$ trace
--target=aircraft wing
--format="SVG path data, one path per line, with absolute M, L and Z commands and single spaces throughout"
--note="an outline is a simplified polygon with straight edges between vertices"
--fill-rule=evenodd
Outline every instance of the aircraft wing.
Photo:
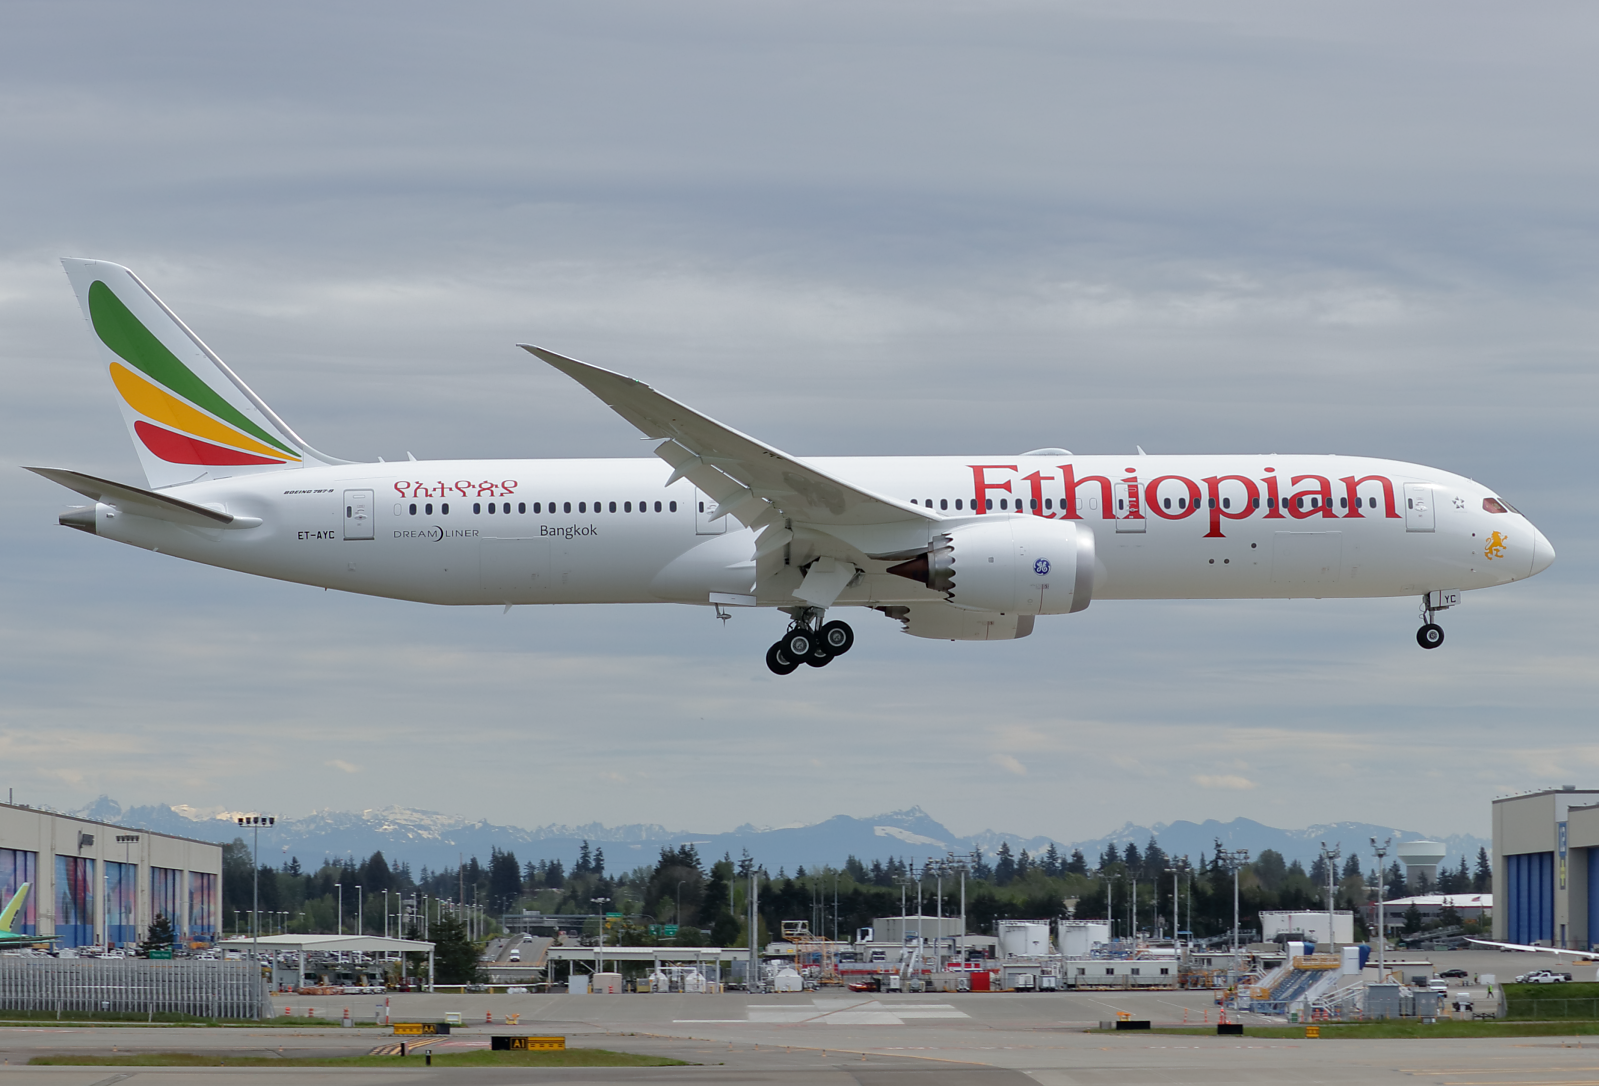
M 528 343 L 518 345 L 582 384 L 648 438 L 661 440 L 654 452 L 674 468 L 670 483 L 685 477 L 718 502 L 712 517 L 731 516 L 750 528 L 772 525 L 786 519 L 825 531 L 859 526 L 924 528 L 943 519 L 932 510 L 868 491 L 845 481 L 699 413 L 632 378 L 577 361 Z
M 1552 953 L 1559 955 L 1568 955 L 1581 960 L 1599 960 L 1599 953 L 1526 944 L 1519 944 L 1477 939 L 1468 937 L 1467 942 L 1477 945 L 1493 947 L 1505 950 Z
M 259 526 L 260 518 L 232 515 L 171 496 L 65 469 L 24 466 L 28 470 L 93 500 L 118 507 L 131 513 L 193 527 L 212 528 L 243 528 Z

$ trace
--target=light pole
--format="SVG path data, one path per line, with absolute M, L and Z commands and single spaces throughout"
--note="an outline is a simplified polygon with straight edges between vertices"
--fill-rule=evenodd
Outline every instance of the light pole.
M 684 884 L 684 880 L 679 880 L 676 885 L 676 894 L 675 923 L 681 928 L 681 890 Z M 603 932 L 603 923 L 602 925 L 602 934 Z
M 342 883 L 337 883 L 336 885 L 338 896 L 338 905 L 337 934 L 342 936 Z
M 1236 956 L 1238 949 L 1240 914 L 1239 913 L 1239 873 L 1242 865 L 1249 861 L 1249 851 L 1245 849 L 1218 850 L 1218 858 L 1223 860 L 1231 870 L 1234 883 L 1233 901 L 1234 905 L 1234 922 L 1232 932 L 1232 950 L 1235 959 L 1234 963 L 1236 968 Z
M 364 917 L 362 907 L 363 898 L 361 885 L 357 884 L 356 888 L 358 899 L 358 904 L 355 931 L 356 936 L 364 935 Z
M 1383 863 L 1391 843 L 1391 838 L 1387 839 L 1379 846 L 1375 837 L 1371 837 L 1370 842 L 1377 859 L 1378 913 L 1378 929 L 1379 983 L 1386 977 L 1385 968 L 1385 950 L 1386 938 L 1384 909 L 1385 895 L 1385 880 L 1386 874 Z
M 1341 855 L 1341 846 L 1335 845 L 1331 850 L 1322 841 L 1320 854 L 1326 870 L 1327 888 L 1328 940 L 1331 945 L 1335 940 L 1334 928 L 1335 888 L 1337 877 L 1337 862 Z
M 612 900 L 608 897 L 595 897 L 590 900 L 599 907 L 599 941 L 597 951 L 597 967 L 596 972 L 603 972 L 603 955 L 605 927 L 605 916 L 604 905 Z
M 254 832 L 254 844 L 252 862 L 253 871 L 252 912 L 252 953 L 258 970 L 260 962 L 258 947 L 258 924 L 257 911 L 259 907 L 259 865 L 258 861 L 259 839 L 259 830 L 262 825 L 271 826 L 275 825 L 275 816 L 249 815 L 251 816 L 237 816 L 236 821 L 239 826 L 251 826 Z

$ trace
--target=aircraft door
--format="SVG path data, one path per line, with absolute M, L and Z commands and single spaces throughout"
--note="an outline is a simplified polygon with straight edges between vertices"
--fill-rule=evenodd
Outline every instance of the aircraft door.
M 725 534 L 727 527 L 728 517 L 723 517 L 714 521 L 710 518 L 716 506 L 714 500 L 696 488 L 694 494 L 696 535 L 710 535 Z
M 1141 515 L 1139 484 L 1115 483 L 1113 489 L 1115 525 L 1117 533 L 1132 532 L 1142 533 L 1146 531 L 1147 522 Z
M 344 540 L 374 540 L 374 492 L 370 490 L 345 490 L 344 495 Z
M 1432 488 L 1426 485 L 1407 483 L 1403 485 L 1405 504 L 1405 526 L 1407 532 L 1433 532 L 1435 528 L 1434 510 L 1432 503 Z

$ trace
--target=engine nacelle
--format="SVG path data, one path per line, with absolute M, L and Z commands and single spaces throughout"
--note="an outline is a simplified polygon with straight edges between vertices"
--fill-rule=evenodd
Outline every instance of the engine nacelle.
M 889 573 L 915 580 L 944 595 L 950 604 L 969 610 L 1024 615 L 1073 613 L 1085 609 L 1092 600 L 1095 570 L 1094 536 L 1087 527 L 1073 521 L 1001 514 L 987 515 L 950 526 L 928 552 L 889 568 Z

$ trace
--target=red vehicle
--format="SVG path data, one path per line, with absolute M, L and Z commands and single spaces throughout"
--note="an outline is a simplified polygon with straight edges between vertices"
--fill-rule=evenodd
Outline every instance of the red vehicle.
M 876 977 L 869 977 L 848 983 L 848 991 L 859 992 L 876 992 L 881 990 L 881 980 Z

